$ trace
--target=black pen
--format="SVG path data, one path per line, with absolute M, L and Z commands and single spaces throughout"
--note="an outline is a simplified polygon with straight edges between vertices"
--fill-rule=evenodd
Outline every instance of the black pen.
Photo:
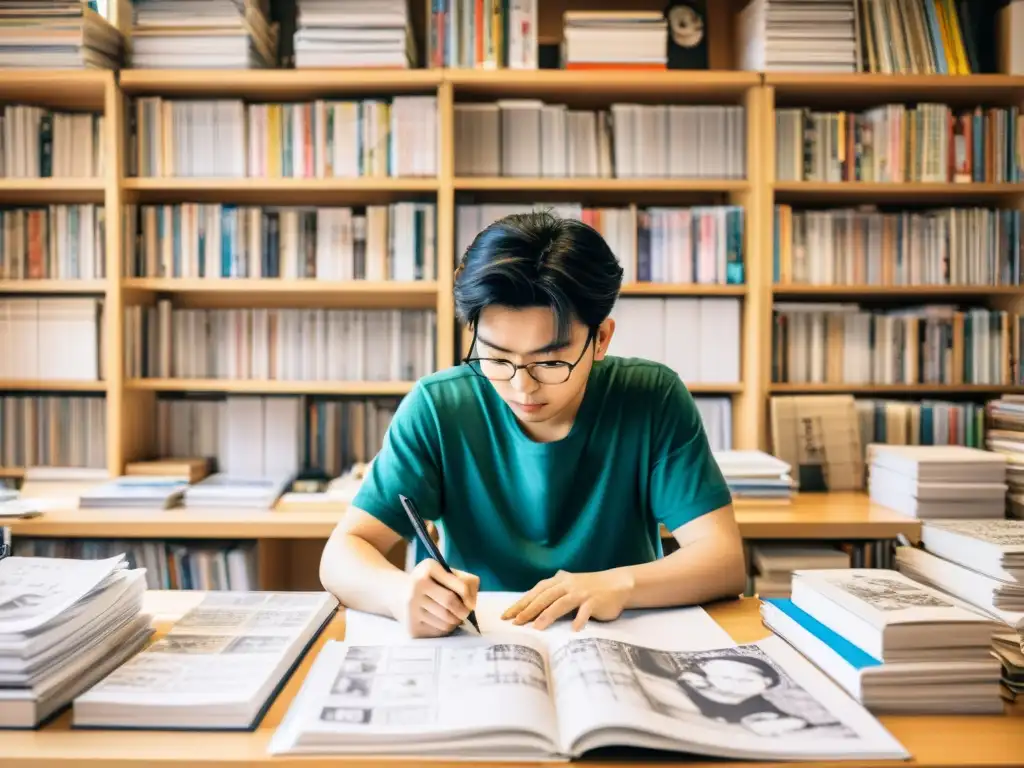
M 427 531 L 425 523 L 417 511 L 413 501 L 403 495 L 399 494 L 400 501 L 419 539 L 431 557 L 436 561 L 449 573 L 453 573 Z M 482 634 L 474 611 L 472 609 L 468 616 L 468 620 L 478 633 Z

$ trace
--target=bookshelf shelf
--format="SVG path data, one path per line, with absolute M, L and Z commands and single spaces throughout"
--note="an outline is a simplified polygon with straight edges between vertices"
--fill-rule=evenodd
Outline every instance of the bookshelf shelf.
M 532 192 L 569 192 L 577 194 L 598 193 L 641 195 L 667 193 L 710 192 L 724 193 L 745 191 L 749 189 L 749 182 L 742 180 L 721 179 L 609 178 L 576 177 L 554 178 L 504 177 L 456 177 L 453 183 L 456 191 L 503 192 L 527 193 Z
M 743 285 L 723 284 L 692 284 L 641 282 L 624 284 L 621 290 L 621 295 L 626 296 L 728 296 L 741 297 L 747 294 L 747 286 Z
M 744 393 L 744 385 L 741 383 L 711 383 L 687 382 L 687 389 L 694 394 L 717 394 L 721 395 L 730 394 L 734 394 L 738 395 Z
M 0 392 L 9 391 L 66 392 L 70 393 L 79 392 L 105 392 L 108 388 L 107 382 L 101 381 L 53 380 L 24 380 L 0 379 Z
M 281 194 L 288 194 L 287 205 L 334 205 L 380 203 L 399 201 L 415 196 L 428 196 L 436 194 L 439 182 L 434 178 L 361 177 L 353 178 L 212 178 L 154 177 L 150 178 L 125 178 L 122 183 L 123 189 L 141 203 L 188 202 L 281 203 Z
M 0 178 L 0 203 L 7 204 L 103 203 L 105 198 L 106 184 L 104 178 L 48 178 Z
M 1024 93 L 1024 77 L 999 74 L 950 75 L 854 73 L 846 74 L 770 72 L 764 74 L 764 85 L 774 88 L 776 98 L 786 102 L 827 100 L 833 102 L 841 99 L 845 104 L 856 103 L 865 98 L 871 100 L 883 99 L 923 101 L 930 100 L 964 103 L 1001 102 L 1020 98 Z
M 890 394 L 914 394 L 924 396 L 949 395 L 982 395 L 1017 394 L 1024 393 L 1024 387 L 1004 384 L 866 384 L 829 383 L 773 383 L 770 387 L 772 394 L 804 394 L 849 393 L 863 395 Z
M 411 391 L 414 383 L 401 381 L 387 382 L 308 381 L 302 380 L 246 380 L 208 379 L 127 379 L 124 389 L 136 391 L 169 392 L 205 392 L 271 394 L 296 394 L 373 397 L 401 396 Z
M 438 290 L 436 281 L 344 281 L 309 279 L 264 278 L 129 278 L 121 281 L 122 287 L 130 294 L 160 293 L 174 296 L 179 306 L 232 307 L 259 305 L 373 308 L 432 308 L 436 305 Z
M 380 70 L 359 68 L 355 69 L 329 69 L 173 70 L 126 69 L 121 71 L 119 84 L 123 92 L 132 96 L 155 95 L 167 97 L 229 96 L 259 100 L 300 100 L 322 98 L 327 94 L 426 93 L 436 91 L 443 79 L 440 70 Z
M 880 182 L 774 182 L 773 191 L 780 202 L 814 202 L 827 199 L 831 202 L 853 201 L 896 202 L 911 204 L 926 202 L 933 204 L 949 200 L 967 201 L 1024 194 L 1024 184 L 1014 183 L 964 183 Z
M 0 93 L 5 101 L 39 104 L 61 109 L 103 111 L 108 92 L 115 82 L 114 73 L 100 69 L 38 70 L 5 68 L 0 86 Z
M 997 296 L 1024 296 L 1024 285 L 1016 286 L 1000 285 L 996 286 L 976 285 L 915 285 L 911 286 L 891 285 L 849 285 L 775 284 L 771 291 L 776 298 L 794 297 L 864 298 L 883 297 L 921 299 L 937 297 L 948 298 L 967 298 Z
M 95 294 L 104 293 L 109 286 L 107 281 L 103 280 L 79 279 L 24 279 L 22 280 L 0 280 L 0 294 Z

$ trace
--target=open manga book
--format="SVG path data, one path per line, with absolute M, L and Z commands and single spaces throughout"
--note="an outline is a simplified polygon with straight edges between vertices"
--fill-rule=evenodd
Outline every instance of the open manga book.
M 269 747 L 271 753 L 422 755 L 485 759 L 570 759 L 599 748 L 629 746 L 743 759 L 902 759 L 909 756 L 877 720 L 782 640 L 775 636 L 749 645 L 735 645 L 699 607 L 698 626 L 712 626 L 707 635 L 694 636 L 694 622 L 682 622 L 675 637 L 686 637 L 693 651 L 628 641 L 612 622 L 605 633 L 593 621 L 586 632 L 526 632 L 486 619 L 478 604 L 483 636 L 467 633 L 439 639 L 411 639 L 392 633 L 360 634 L 324 645 Z M 651 632 L 649 641 L 664 639 L 669 633 Z

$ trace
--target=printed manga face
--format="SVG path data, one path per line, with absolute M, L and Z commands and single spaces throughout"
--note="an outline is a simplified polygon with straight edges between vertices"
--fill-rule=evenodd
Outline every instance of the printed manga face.
M 774 684 L 774 679 L 755 665 L 739 659 L 714 659 L 703 662 L 699 667 L 700 671 L 688 671 L 683 674 L 683 679 L 702 693 L 720 700 L 740 701 L 762 693 Z

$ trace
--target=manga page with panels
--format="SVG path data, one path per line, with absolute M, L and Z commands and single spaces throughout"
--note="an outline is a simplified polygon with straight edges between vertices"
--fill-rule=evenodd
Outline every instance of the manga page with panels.
M 425 754 L 543 757 L 557 751 L 556 716 L 550 694 L 546 648 L 541 639 L 522 634 L 476 636 L 469 635 L 436 639 L 407 639 L 369 645 L 332 641 L 324 645 L 270 747 L 271 753 L 298 752 Z
M 784 759 L 907 758 L 906 750 L 871 715 L 782 640 L 774 636 L 758 643 L 695 651 L 665 651 L 619 641 L 599 638 L 560 639 L 550 650 L 551 674 L 563 750 L 575 757 L 599 747 L 625 745 L 743 759 Z
M 246 727 L 299 652 L 336 606 L 334 598 L 324 593 L 212 592 L 174 624 L 169 632 L 75 701 L 75 724 L 165 727 Z

